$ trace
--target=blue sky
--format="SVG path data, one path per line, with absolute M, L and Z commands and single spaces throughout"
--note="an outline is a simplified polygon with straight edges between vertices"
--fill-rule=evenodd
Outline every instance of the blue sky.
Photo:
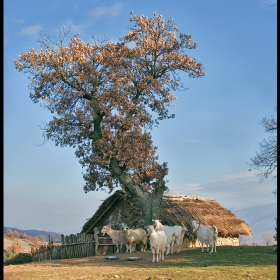
M 205 66 L 206 76 L 198 79 L 191 79 L 184 75 L 180 76 L 188 90 L 183 92 L 176 92 L 177 99 L 176 105 L 170 109 L 176 115 L 175 119 L 163 121 L 160 126 L 152 131 L 154 143 L 158 148 L 159 162 L 168 162 L 169 172 L 167 177 L 170 190 L 172 194 L 196 195 L 217 200 L 223 206 L 230 209 L 238 209 L 256 205 L 262 205 L 276 202 L 276 197 L 272 192 L 276 187 L 274 182 L 268 181 L 261 183 L 246 163 L 254 156 L 259 143 L 268 136 L 259 123 L 263 117 L 269 117 L 275 114 L 277 83 L 276 75 L 277 71 L 277 0 L 232 0 L 228 1 L 208 0 L 193 1 L 189 0 L 140 0 L 59 0 L 37 1 L 5 0 L 4 5 L 4 225 L 10 227 L 51 231 L 67 234 L 80 232 L 83 225 L 95 212 L 103 201 L 110 195 L 104 191 L 84 193 L 83 188 L 82 168 L 74 154 L 74 149 L 56 147 L 53 142 L 43 143 L 42 131 L 39 127 L 51 119 L 51 114 L 30 100 L 28 87 L 29 81 L 27 75 L 17 72 L 13 63 L 20 53 L 28 52 L 31 47 L 39 51 L 39 32 L 44 31 L 53 36 L 57 35 L 63 25 L 72 27 L 72 35 L 79 33 L 83 41 L 92 42 L 91 35 L 115 41 L 128 32 L 130 11 L 150 17 L 156 12 L 163 15 L 164 19 L 173 18 L 180 32 L 192 35 L 194 41 L 198 42 L 197 49 L 189 51 L 189 56 L 194 57 Z

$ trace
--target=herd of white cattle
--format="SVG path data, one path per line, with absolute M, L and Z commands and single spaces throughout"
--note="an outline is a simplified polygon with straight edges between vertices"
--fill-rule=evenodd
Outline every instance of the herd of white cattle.
M 129 229 L 125 223 L 120 223 L 121 230 L 113 230 L 110 225 L 107 225 L 102 228 L 101 233 L 109 235 L 117 249 L 115 253 L 120 253 L 123 245 L 126 245 L 126 253 L 131 253 L 135 251 L 137 243 L 141 245 L 141 252 L 145 252 L 147 248 L 147 242 L 149 237 L 150 248 L 152 252 L 152 262 L 159 262 L 159 260 L 164 260 L 164 255 L 172 254 L 175 247 L 179 253 L 180 251 L 187 228 L 180 226 L 172 226 L 162 225 L 160 220 L 152 220 L 153 224 L 145 227 L 145 229 L 140 228 L 134 229 Z M 208 252 L 211 245 L 211 249 L 210 253 L 216 252 L 216 248 L 218 235 L 218 231 L 215 225 L 211 226 L 201 225 L 196 220 L 190 222 L 194 235 L 195 233 L 201 245 L 202 251 L 203 253 L 204 249 L 205 244 Z

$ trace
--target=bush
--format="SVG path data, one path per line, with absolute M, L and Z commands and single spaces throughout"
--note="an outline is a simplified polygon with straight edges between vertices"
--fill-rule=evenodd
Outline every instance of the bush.
M 13 251 L 14 254 L 20 253 L 23 249 L 23 247 L 21 243 L 14 241 L 11 246 L 10 246 L 6 249 Z
M 27 240 L 28 240 L 32 242 L 33 241 L 33 237 L 29 235 L 27 235 Z
M 28 235 L 25 233 L 24 233 L 21 235 L 22 239 L 28 239 Z
M 8 251 L 4 251 L 3 256 L 3 260 L 4 262 L 9 260 L 14 257 L 15 254 L 14 253 L 12 250 L 6 250 Z
M 14 230 L 13 235 L 15 238 L 19 238 L 19 234 L 16 230 L 15 232 Z
M 12 258 L 6 261 L 4 261 L 4 265 L 6 266 L 7 265 L 12 265 L 28 263 L 32 262 L 32 255 L 28 253 L 20 253 L 18 254 Z
M 46 242 L 46 236 L 44 235 L 39 235 L 38 237 L 39 241 L 44 242 Z
M 39 248 L 40 244 L 39 245 L 39 240 L 38 236 L 34 236 L 32 239 L 32 241 L 33 243 L 36 248 Z
M 13 232 L 9 227 L 6 232 L 5 237 L 12 239 L 14 238 Z

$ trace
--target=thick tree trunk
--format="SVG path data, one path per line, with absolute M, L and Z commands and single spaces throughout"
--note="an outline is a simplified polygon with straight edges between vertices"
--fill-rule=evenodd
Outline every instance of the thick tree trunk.
M 136 198 L 138 202 L 138 204 L 142 211 L 142 217 L 145 226 L 153 224 L 152 223 L 152 219 L 159 219 L 160 210 L 162 199 L 162 194 L 160 195 L 154 196 L 147 193 L 146 192 L 142 199 L 138 198 Z
M 110 170 L 124 187 L 126 192 L 133 196 L 136 199 L 138 207 L 141 209 L 143 222 L 144 222 L 144 226 L 152 224 L 152 219 L 159 219 L 160 210 L 162 199 L 163 194 L 165 189 L 163 178 L 158 180 L 154 193 L 144 192 L 139 186 L 135 184 L 131 177 L 122 170 L 115 159 L 112 159 L 110 165 Z

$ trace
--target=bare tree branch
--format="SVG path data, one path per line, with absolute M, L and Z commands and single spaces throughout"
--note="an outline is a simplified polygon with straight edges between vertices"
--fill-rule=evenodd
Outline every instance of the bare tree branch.
M 277 175 L 277 119 L 273 116 L 270 118 L 264 118 L 260 123 L 263 127 L 265 132 L 268 132 L 269 134 L 268 138 L 263 140 L 259 145 L 258 150 L 255 156 L 250 159 L 252 161 L 248 165 L 253 169 L 257 170 L 256 176 L 260 177 L 260 183 L 267 179 L 271 179 L 276 181 Z M 277 106 L 275 109 L 277 113 Z

